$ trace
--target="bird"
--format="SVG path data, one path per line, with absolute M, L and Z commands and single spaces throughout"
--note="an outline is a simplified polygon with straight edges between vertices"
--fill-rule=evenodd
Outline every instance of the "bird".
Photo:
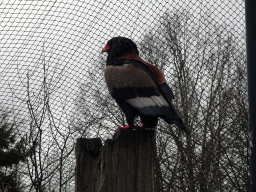
M 107 59 L 104 73 L 107 86 L 110 93 L 125 114 L 128 125 L 123 127 L 120 127 L 116 130 L 125 129 L 138 129 L 143 130 L 156 128 L 158 122 L 158 118 L 161 118 L 169 124 L 174 124 L 189 135 L 191 133 L 180 117 L 172 101 L 175 98 L 172 90 L 166 82 L 163 72 L 157 67 L 144 61 L 139 55 L 138 46 L 130 39 L 125 37 L 117 36 L 109 40 L 102 50 L 102 53 L 107 53 Z M 134 125 L 134 119 L 139 116 L 143 125 L 140 126 Z

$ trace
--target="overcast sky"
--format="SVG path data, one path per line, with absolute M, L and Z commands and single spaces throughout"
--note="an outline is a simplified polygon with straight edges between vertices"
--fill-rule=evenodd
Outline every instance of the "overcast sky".
M 189 8 L 191 14 L 200 19 L 206 11 L 220 22 L 224 22 L 230 27 L 239 35 L 244 34 L 244 5 L 243 1 L 208 1 L 203 0 L 199 1 L 195 0 L 151 1 L 147 0 L 141 1 L 100 1 L 96 0 L 78 1 L 42 1 L 2 1 L 0 6 L 1 20 L 0 43 L 1 48 L 0 53 L 0 89 L 1 107 L 7 107 L 20 112 L 26 115 L 27 86 L 28 78 L 30 82 L 30 89 L 34 95 L 39 94 L 42 88 L 43 74 L 43 57 L 46 65 L 48 81 L 53 105 L 56 111 L 62 110 L 65 104 L 65 111 L 72 111 L 74 99 L 80 83 L 86 81 L 88 77 L 88 71 L 91 66 L 97 65 L 100 57 L 101 49 L 107 41 L 114 36 L 124 36 L 129 37 L 139 43 L 142 39 L 144 34 L 158 24 L 160 16 L 166 11 L 181 10 L 185 7 Z M 104 82 L 101 82 L 105 86 Z

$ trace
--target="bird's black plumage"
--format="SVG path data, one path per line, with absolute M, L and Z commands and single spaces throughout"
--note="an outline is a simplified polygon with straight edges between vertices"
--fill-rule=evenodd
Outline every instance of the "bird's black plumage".
M 163 73 L 156 67 L 145 62 L 139 56 L 139 52 L 135 43 L 131 40 L 124 37 L 113 37 L 102 50 L 108 53 L 107 62 L 107 66 L 105 70 L 105 77 L 108 88 L 112 96 L 117 102 L 125 114 L 129 126 L 133 126 L 134 117 L 140 116 L 144 128 L 152 128 L 156 127 L 159 117 L 163 119 L 170 124 L 175 124 L 183 130 L 189 133 L 188 129 L 187 129 L 172 103 L 172 99 L 175 99 L 171 88 L 166 83 Z
M 134 53 L 138 55 L 139 53 L 137 47 L 137 46 L 134 42 L 127 38 L 123 37 L 115 37 L 110 40 L 109 40 L 107 44 L 110 48 L 108 51 L 107 64 L 108 65 L 110 65 L 111 62 L 113 62 L 113 60 L 118 58 L 124 55 L 130 54 Z

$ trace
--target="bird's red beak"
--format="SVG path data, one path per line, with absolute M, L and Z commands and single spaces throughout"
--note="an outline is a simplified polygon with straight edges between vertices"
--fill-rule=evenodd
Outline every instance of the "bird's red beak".
M 108 43 L 102 50 L 102 54 L 104 52 L 108 52 L 110 48 L 110 45 Z

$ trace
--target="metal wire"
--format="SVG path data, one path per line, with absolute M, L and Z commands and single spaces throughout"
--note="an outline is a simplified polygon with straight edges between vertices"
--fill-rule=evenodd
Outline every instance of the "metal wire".
M 25 161 L 14 167 L 0 167 L 7 173 L 15 170 L 17 186 L 22 191 L 74 191 L 74 173 L 75 163 L 74 146 L 77 137 L 99 137 L 103 139 L 111 138 L 116 128 L 126 123 L 123 114 L 109 94 L 104 81 L 104 71 L 106 56 L 101 54 L 101 49 L 109 39 L 115 36 L 124 36 L 132 39 L 137 43 L 142 58 L 162 69 L 176 96 L 175 105 L 185 122 L 191 130 L 191 137 L 186 136 L 175 127 L 160 121 L 157 130 L 157 139 L 158 163 L 156 167 L 156 191 L 249 191 L 247 117 L 247 97 L 245 47 L 245 21 L 243 1 L 198 1 L 192 0 L 158 1 L 145 1 L 76 1 L 71 3 L 58 1 L 3 1 L 0 6 L 1 18 L 0 45 L 0 75 L 1 115 L 8 113 L 8 122 L 15 123 L 15 132 L 18 141 L 23 138 L 25 142 L 24 151 L 30 151 Z

